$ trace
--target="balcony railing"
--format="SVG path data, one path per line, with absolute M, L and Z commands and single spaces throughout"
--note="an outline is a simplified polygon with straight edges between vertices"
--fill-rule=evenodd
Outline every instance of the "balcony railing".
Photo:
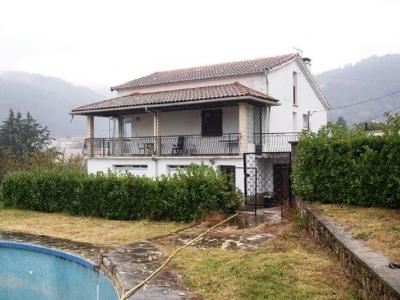
M 225 155 L 238 155 L 239 151 L 240 133 L 228 133 L 220 136 L 183 135 L 176 136 L 144 137 L 122 138 L 103 138 L 85 139 L 83 153 L 85 155 L 91 155 L 99 157 L 122 156 L 178 156 Z
M 254 144 L 256 149 L 263 152 L 291 152 L 291 146 L 290 142 L 295 142 L 299 140 L 299 135 L 295 132 L 285 132 L 283 133 L 267 133 L 255 134 L 249 137 L 249 143 Z
M 124 156 L 128 157 L 137 156 L 196 156 L 219 155 L 240 155 L 240 133 L 228 133 L 219 136 L 183 135 L 153 137 L 155 136 L 126 138 L 103 138 L 85 139 L 84 145 L 83 154 L 99 157 L 119 157 Z M 248 136 L 248 147 L 246 152 L 291 152 L 291 147 L 290 142 L 299 141 L 298 133 L 263 133 Z

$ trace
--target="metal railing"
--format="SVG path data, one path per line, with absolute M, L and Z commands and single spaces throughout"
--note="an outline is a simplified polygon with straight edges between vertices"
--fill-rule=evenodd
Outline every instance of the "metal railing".
M 240 133 L 227 133 L 219 136 L 185 135 L 164 136 L 154 137 L 156 136 L 125 138 L 103 138 L 85 139 L 83 153 L 85 155 L 101 157 L 120 156 L 187 156 L 222 155 L 238 155 L 239 151 Z
M 85 139 L 84 143 L 83 152 L 84 155 L 89 155 L 106 157 L 113 156 L 151 156 L 154 152 L 154 147 L 156 139 L 155 137 L 140 137 L 136 138 L 101 138 Z M 152 145 L 153 149 L 150 149 Z
M 295 132 L 285 132 L 283 133 L 267 133 L 255 134 L 249 137 L 249 143 L 257 145 L 255 146 L 260 145 L 260 149 L 263 152 L 291 152 L 291 146 L 290 142 L 294 142 L 299 140 L 299 134 Z

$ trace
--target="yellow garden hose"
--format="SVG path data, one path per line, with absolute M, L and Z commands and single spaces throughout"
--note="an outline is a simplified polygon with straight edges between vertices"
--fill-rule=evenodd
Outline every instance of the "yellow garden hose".
M 133 288 L 125 293 L 120 299 L 121 300 L 125 300 L 136 292 L 148 282 L 167 265 L 170 260 L 179 252 L 186 247 L 189 246 L 214 229 L 222 224 L 227 222 L 228 221 L 240 214 L 238 213 L 235 214 L 213 226 L 198 236 L 177 249 L 166 259 L 164 263 L 145 279 Z

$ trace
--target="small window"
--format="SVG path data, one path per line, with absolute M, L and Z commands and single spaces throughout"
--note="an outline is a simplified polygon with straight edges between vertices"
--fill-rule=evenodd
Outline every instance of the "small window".
M 221 136 L 222 134 L 222 110 L 220 109 L 216 109 L 214 110 L 202 110 L 201 115 L 201 130 L 202 136 Z
M 293 132 L 297 132 L 297 113 L 295 112 L 293 112 Z
M 298 103 L 297 91 L 298 93 L 297 88 L 298 90 L 297 85 L 297 72 L 293 72 L 293 105 L 297 105 Z
M 307 114 L 303 114 L 303 129 L 310 129 L 309 126 L 309 115 Z
M 116 174 L 119 175 L 123 175 L 128 173 L 134 175 L 146 175 L 148 167 L 147 165 L 113 165 L 113 168 Z
M 168 165 L 168 173 L 169 175 L 173 175 L 177 173 L 178 169 L 181 170 L 186 170 L 188 166 L 186 165 Z

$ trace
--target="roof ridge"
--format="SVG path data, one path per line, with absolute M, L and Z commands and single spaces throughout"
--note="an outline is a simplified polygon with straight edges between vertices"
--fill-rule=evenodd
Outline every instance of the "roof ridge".
M 235 63 L 239 63 L 248 62 L 265 59 L 270 59 L 279 58 L 287 56 L 292 56 L 299 55 L 299 53 L 294 52 L 280 55 L 266 56 L 250 59 L 235 60 L 218 63 L 214 63 L 192 67 L 188 67 L 172 69 L 161 71 L 156 71 L 146 76 L 149 76 L 153 74 L 157 74 L 171 72 L 182 71 L 194 69 L 211 67 L 216 66 Z
M 206 79 L 213 78 L 217 78 L 244 74 L 257 73 L 272 69 L 299 56 L 299 53 L 289 53 L 287 54 L 243 60 L 226 62 L 199 66 L 161 71 L 157 71 L 152 73 L 123 83 L 112 87 L 111 90 L 116 90 L 137 87 L 141 87 L 164 84 Z

